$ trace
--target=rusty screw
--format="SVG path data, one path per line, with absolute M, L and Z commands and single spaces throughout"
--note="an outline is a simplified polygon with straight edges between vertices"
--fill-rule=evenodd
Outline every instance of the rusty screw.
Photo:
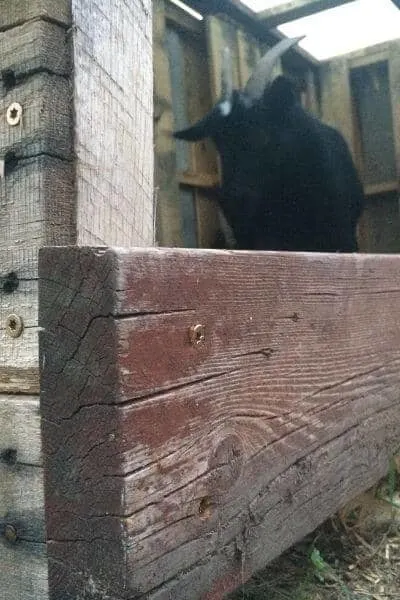
M 8 542 L 13 543 L 17 542 L 17 533 L 16 529 L 13 525 L 9 524 L 6 524 L 4 530 L 4 536 Z
M 202 345 L 205 341 L 205 326 L 200 324 L 198 324 L 189 328 L 189 335 L 190 341 L 193 346 L 198 346 Z
M 18 315 L 14 314 L 10 314 L 6 319 L 6 323 L 5 325 L 7 334 L 11 337 L 15 338 L 19 337 L 22 333 L 24 327 L 22 318 Z
M 199 515 L 201 520 L 207 520 L 212 516 L 213 510 L 213 505 L 212 501 L 210 497 L 206 497 L 201 500 L 199 507 Z
M 13 126 L 15 126 L 19 124 L 21 120 L 22 114 L 22 106 L 17 102 L 12 102 L 14 103 L 10 104 L 7 110 L 6 116 L 8 125 Z

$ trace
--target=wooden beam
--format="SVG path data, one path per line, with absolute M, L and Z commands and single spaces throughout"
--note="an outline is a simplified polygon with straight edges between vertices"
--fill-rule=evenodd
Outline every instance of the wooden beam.
M 128 2 L 96 0 L 90 4 L 85 0 L 72 0 L 72 13 L 74 111 L 76 170 L 76 215 L 78 244 L 116 244 L 120 246 L 152 245 L 154 241 L 153 196 L 153 66 L 152 41 L 152 1 Z
M 391 455 L 397 450 L 400 433 L 400 256 L 223 251 L 47 249 L 40 254 L 40 305 L 42 385 L 41 400 L 50 589 L 50 599 L 83 597 L 167 599 L 217 600 L 316 527 L 356 495 L 376 483 L 387 471 Z
M 357 158 L 356 153 L 356 142 L 353 118 L 353 106 L 348 61 L 344 57 L 339 57 L 323 64 L 320 69 L 321 95 L 321 115 L 323 120 L 330 125 L 338 129 L 344 136 L 355 159 Z
M 258 13 L 258 17 L 266 27 L 271 28 L 276 27 L 279 25 L 329 9 L 337 7 L 352 1 L 353 0 L 291 0 L 286 3 L 275 6 Z

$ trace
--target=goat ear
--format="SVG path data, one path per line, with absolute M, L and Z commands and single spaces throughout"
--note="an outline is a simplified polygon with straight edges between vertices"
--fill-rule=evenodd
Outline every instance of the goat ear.
M 197 141 L 209 137 L 213 137 L 220 129 L 226 117 L 231 113 L 232 107 L 232 103 L 229 101 L 224 101 L 214 106 L 214 108 L 204 117 L 192 126 L 186 129 L 174 132 L 173 136 L 177 139 L 189 141 Z
M 275 112 L 282 112 L 297 102 L 297 92 L 295 83 L 289 78 L 279 75 L 265 91 L 262 100 L 262 104 Z

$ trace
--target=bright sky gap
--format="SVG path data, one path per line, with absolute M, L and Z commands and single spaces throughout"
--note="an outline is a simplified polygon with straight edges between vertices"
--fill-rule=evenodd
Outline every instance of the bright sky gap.
M 307 36 L 299 45 L 310 54 L 319 60 L 324 60 L 351 52 L 387 41 L 400 38 L 400 10 L 389 0 L 353 0 L 355 1 L 330 9 L 278 26 L 279 31 L 285 35 L 291 37 L 305 35 Z M 286 3 L 288 0 L 242 0 L 248 7 L 257 12 Z

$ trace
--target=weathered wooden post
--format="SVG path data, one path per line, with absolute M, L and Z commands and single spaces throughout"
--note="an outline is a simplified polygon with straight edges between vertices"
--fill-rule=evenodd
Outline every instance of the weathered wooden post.
M 151 245 L 153 241 L 152 45 L 151 0 L 130 3 L 107 0 L 0 0 L 0 80 L 2 91 L 0 102 L 0 486 L 0 590 L 6 590 L 8 600 L 43 600 L 48 597 L 39 407 L 38 346 L 38 249 L 46 245 L 84 244 L 131 246 Z

